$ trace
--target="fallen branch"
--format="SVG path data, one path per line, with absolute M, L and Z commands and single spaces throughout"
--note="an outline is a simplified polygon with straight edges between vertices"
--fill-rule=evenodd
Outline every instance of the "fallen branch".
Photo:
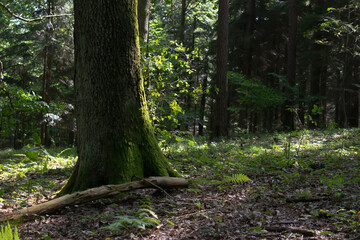
M 286 201 L 287 203 L 291 203 L 306 202 L 315 202 L 319 201 L 328 200 L 328 198 L 320 197 L 310 197 L 312 198 L 305 197 L 302 197 L 298 198 L 287 198 Z
M 22 209 L 0 217 L 0 221 L 13 220 L 21 219 L 25 221 L 26 220 L 30 220 L 36 216 L 48 214 L 52 213 L 67 206 L 85 203 L 91 201 L 116 195 L 122 192 L 138 189 L 159 187 L 164 188 L 184 188 L 188 186 L 189 182 L 182 178 L 166 177 L 150 177 L 137 181 L 116 185 L 106 185 L 71 194 L 65 195 L 60 197 L 41 204 Z
M 286 227 L 268 226 L 270 227 L 265 227 L 265 230 L 273 232 L 288 232 L 297 233 L 301 234 L 305 236 L 315 236 L 315 231 L 307 229 L 305 229 L 294 227 Z

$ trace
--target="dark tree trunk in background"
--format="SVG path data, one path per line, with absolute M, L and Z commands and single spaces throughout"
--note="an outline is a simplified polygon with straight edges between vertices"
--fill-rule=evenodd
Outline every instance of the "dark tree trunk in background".
M 186 0 L 182 0 L 181 3 L 181 11 L 180 22 L 179 35 L 179 39 L 180 43 L 184 43 L 185 37 L 185 25 L 186 15 L 186 11 L 187 5 L 186 7 L 187 2 Z
M 149 28 L 150 10 L 151 4 L 151 0 L 138 0 L 138 15 L 139 33 L 139 37 L 145 41 L 146 43 L 148 36 Z
M 49 89 L 51 82 L 52 75 L 51 70 L 53 64 L 54 54 L 54 50 L 52 46 L 53 37 L 54 33 L 54 18 L 48 18 L 48 22 L 47 27 L 45 31 L 45 37 L 44 60 L 43 83 L 42 101 L 48 103 L 50 102 L 49 95 Z M 42 145 L 49 147 L 51 144 L 48 131 L 48 124 L 47 120 L 45 116 L 43 116 L 41 127 L 41 131 L 40 136 Z M 50 15 L 54 14 L 55 10 L 55 4 L 53 0 L 47 0 L 47 14 Z
M 346 127 L 358 127 L 358 91 L 354 86 L 356 73 L 356 69 L 359 66 L 354 64 L 358 62 L 357 59 L 359 57 L 355 58 L 353 52 L 349 52 L 354 49 L 359 48 L 355 46 L 357 41 L 351 34 L 347 34 L 346 39 L 345 47 L 351 50 L 346 52 L 344 71 L 345 93 L 345 110 L 347 118 L 347 123 Z M 351 14 L 349 11 L 348 16 L 348 21 L 351 22 Z
M 1 60 L 0 63 L 0 82 L 3 78 L 3 64 Z
M 200 105 L 199 114 L 199 134 L 201 137 L 204 133 L 205 117 L 206 95 L 206 91 L 208 83 L 207 82 L 207 74 L 206 76 L 203 80 L 202 87 L 202 92 Z
M 289 0 L 288 5 L 289 3 L 288 10 L 288 20 L 289 28 L 287 56 L 287 79 L 289 86 L 294 87 L 296 80 L 296 52 L 297 18 L 297 11 L 296 0 Z M 293 130 L 294 128 L 294 112 L 285 109 L 283 118 L 283 122 L 286 129 Z M 294 98 L 293 93 L 290 89 L 286 89 L 286 93 L 289 98 L 285 104 L 285 108 L 291 107 L 295 107 L 294 104 Z
M 318 115 L 312 114 L 312 110 L 314 106 L 315 105 L 319 106 L 320 89 L 321 75 L 322 60 L 321 55 L 321 47 L 319 46 L 315 43 L 312 49 L 312 55 L 313 53 L 310 71 L 310 95 L 316 98 L 315 100 L 310 102 L 308 108 L 308 112 L 312 117 L 313 122 L 309 122 L 309 127 L 314 128 L 315 128 L 319 121 L 319 119 Z
M 249 0 L 247 4 L 246 9 L 245 15 L 246 23 L 244 39 L 244 57 L 242 62 L 242 66 L 243 72 L 248 78 L 252 78 L 252 68 L 253 46 L 253 36 L 255 24 L 255 12 L 256 0 Z M 239 126 L 245 128 L 249 127 L 250 132 L 255 132 L 256 122 L 254 122 L 257 118 L 257 113 L 253 113 L 249 114 L 249 113 L 245 111 L 240 111 L 240 119 Z M 229 91 L 235 91 L 233 88 Z M 245 120 L 245 123 L 241 123 Z
M 247 6 L 246 14 L 247 16 L 247 21 L 245 34 L 244 39 L 244 51 L 243 72 L 248 78 L 252 77 L 252 64 L 253 46 L 252 42 L 255 23 L 255 0 L 249 0 Z
M 357 62 L 354 57 L 350 51 L 346 51 L 343 55 L 344 60 L 338 83 L 337 93 L 338 92 L 336 111 L 336 119 L 339 127 L 356 127 L 358 122 L 358 108 L 357 106 L 358 102 L 357 91 L 353 83 L 355 74 L 355 68 L 359 66 L 353 65 Z M 345 49 L 353 49 L 353 44 L 354 40 L 349 34 L 344 40 L 343 45 Z
M 208 84 L 209 59 L 208 55 L 204 56 L 204 61 L 202 67 L 202 68 L 204 72 L 204 77 L 202 83 L 202 91 L 200 104 L 199 115 L 199 135 L 204 135 L 205 117 L 206 100 L 208 93 L 207 94 Z
M 212 138 L 224 137 L 228 136 L 228 96 L 229 92 L 228 87 L 228 78 L 227 74 L 228 68 L 228 45 L 229 23 L 229 0 L 219 0 L 218 26 L 217 35 L 217 42 L 216 65 L 216 76 L 215 105 L 213 109 L 212 128 Z
M 107 184 L 117 184 L 131 181 L 133 176 L 141 177 L 150 176 L 172 176 L 176 175 L 163 155 L 156 141 L 149 118 L 140 66 L 140 61 L 137 26 L 138 22 L 136 13 L 137 1 L 131 0 L 102 1 L 98 0 L 74 0 L 75 34 L 75 65 L 76 69 L 75 80 L 76 107 L 78 132 L 77 139 L 78 160 L 73 173 L 61 194 L 69 193 Z

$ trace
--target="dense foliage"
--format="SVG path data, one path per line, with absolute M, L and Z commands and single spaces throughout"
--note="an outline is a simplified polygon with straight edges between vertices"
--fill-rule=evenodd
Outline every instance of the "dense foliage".
M 356 0 L 319 2 L 315 1 L 296 1 L 296 11 L 291 12 L 287 2 L 271 0 L 261 1 L 252 0 L 244 1 L 230 1 L 229 62 L 229 106 L 229 132 L 265 131 L 310 127 L 340 127 L 359 126 L 359 48 L 358 35 L 359 4 Z M 0 21 L 0 60 L 3 64 L 3 78 L 0 85 L 1 146 L 22 147 L 35 131 L 41 136 L 43 144 L 70 145 L 74 143 L 75 124 L 74 119 L 73 72 L 73 36 L 72 0 L 8 1 L 3 0 L 3 4 L 12 14 L 2 7 Z M 215 83 L 216 67 L 216 34 L 218 3 L 210 1 L 153 0 L 150 11 L 149 34 L 146 40 L 141 42 L 143 73 L 150 113 L 159 137 L 169 138 L 174 130 L 188 131 L 194 135 L 208 133 L 214 117 L 214 100 L 219 91 Z M 295 79 L 289 79 L 288 62 L 289 31 L 288 20 L 291 14 L 296 14 L 297 19 Z M 311 114 L 315 105 L 322 111 Z

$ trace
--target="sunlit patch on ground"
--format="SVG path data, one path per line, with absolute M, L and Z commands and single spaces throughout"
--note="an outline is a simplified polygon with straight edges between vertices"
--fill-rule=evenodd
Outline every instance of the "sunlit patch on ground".
M 332 131 L 305 131 L 287 134 L 283 133 L 258 136 L 240 136 L 232 140 L 209 143 L 203 139 L 184 137 L 166 145 L 164 152 L 178 172 L 184 175 L 191 183 L 188 189 L 167 190 L 167 194 L 158 189 L 138 190 L 109 199 L 103 199 L 80 205 L 67 207 L 51 215 L 41 216 L 32 221 L 17 224 L 21 239 L 261 239 L 356 239 L 360 237 L 360 159 L 358 154 L 360 147 L 360 129 L 348 129 Z M 59 155 L 61 148 L 49 154 L 55 157 L 50 160 L 44 170 L 44 162 L 25 159 L 24 152 L 8 150 L 0 152 L 0 214 L 5 214 L 16 208 L 22 208 L 43 202 L 53 198 L 69 176 L 76 159 L 74 148 L 66 155 Z M 246 180 L 245 176 L 252 180 Z

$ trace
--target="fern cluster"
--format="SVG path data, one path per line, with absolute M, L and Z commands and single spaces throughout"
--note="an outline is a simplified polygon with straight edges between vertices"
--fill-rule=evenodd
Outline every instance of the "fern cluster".
M 157 217 L 153 211 L 147 209 L 141 209 L 138 211 L 142 211 L 141 216 L 137 217 L 124 215 L 125 216 L 117 216 L 113 222 L 113 223 L 108 226 L 104 227 L 104 229 L 107 229 L 111 231 L 118 231 L 120 232 L 125 229 L 138 228 L 136 229 L 144 230 L 147 228 L 157 226 L 160 222 L 161 221 L 157 219 Z M 143 210 L 148 210 L 148 212 L 146 212 Z
M 8 221 L 7 225 L 3 226 L 0 227 L 0 239 L 3 240 L 20 240 L 18 234 L 16 226 L 13 233 L 13 231 Z
M 135 216 L 130 216 L 126 215 L 122 216 L 116 216 L 114 221 L 113 222 L 113 223 L 108 226 L 107 226 L 103 228 L 112 231 L 118 231 L 120 232 L 124 230 L 134 228 L 142 230 L 144 230 L 147 228 L 155 227 L 156 226 L 161 222 L 158 218 L 158 217 L 152 209 L 150 200 L 145 196 L 144 195 L 142 202 L 141 208 L 137 210 Z

